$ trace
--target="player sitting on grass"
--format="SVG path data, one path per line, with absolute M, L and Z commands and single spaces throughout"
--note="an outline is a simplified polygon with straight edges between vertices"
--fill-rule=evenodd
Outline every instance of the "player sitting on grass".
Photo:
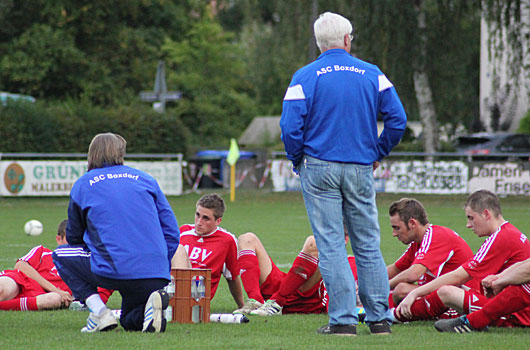
M 415 199 L 409 198 L 403 198 L 398 201 L 392 203 L 389 208 L 390 223 L 392 228 L 392 235 L 408 247 L 401 257 L 394 263 L 387 266 L 391 292 L 390 305 L 397 305 L 413 290 L 459 267 L 474 255 L 469 245 L 456 233 L 447 227 L 429 224 L 426 211 L 421 203 Z M 472 279 L 468 285 L 477 288 L 479 283 Z
M 428 319 L 442 314 L 450 307 L 461 313 L 467 314 L 473 311 L 481 309 L 489 300 L 485 295 L 483 290 L 466 289 L 461 286 L 473 278 L 480 280 L 489 275 L 500 273 L 515 264 L 530 258 L 530 244 L 526 236 L 503 218 L 498 197 L 490 191 L 480 190 L 470 195 L 465 204 L 465 211 L 467 218 L 467 227 L 473 230 L 478 237 L 488 237 L 474 256 L 457 269 L 442 276 L 410 292 L 395 310 L 395 315 L 400 320 Z M 515 324 L 530 325 L 530 309 L 524 309 L 513 314 L 512 321 Z
M 448 332 L 465 333 L 484 330 L 488 325 L 512 327 L 515 326 L 530 326 L 530 314 L 528 310 L 530 306 L 530 259 L 513 265 L 499 274 L 488 276 L 481 281 L 488 297 L 494 297 L 487 302 L 481 309 L 456 319 L 450 320 L 441 320 L 436 322 L 434 326 L 439 332 Z M 525 309 L 528 312 L 518 312 Z
M 280 270 L 273 262 L 259 238 L 253 233 L 246 233 L 237 238 L 240 249 L 238 256 L 238 264 L 243 284 L 249 298 L 243 307 L 234 311 L 236 313 L 264 316 L 277 315 L 284 313 L 325 313 L 327 309 L 327 303 L 328 297 L 318 267 L 318 252 L 314 237 L 310 235 L 306 240 L 301 251 L 295 259 L 291 268 L 287 273 Z M 353 256 L 348 258 L 355 280 L 357 279 L 355 259 Z
M 205 195 L 198 200 L 196 207 L 194 225 L 182 225 L 180 228 L 180 245 L 183 246 L 188 253 L 189 260 L 193 268 L 211 269 L 211 297 L 213 300 L 222 274 L 226 279 L 231 293 L 238 307 L 242 307 L 244 302 L 241 284 L 238 277 L 240 272 L 237 268 L 237 240 L 235 236 L 217 225 L 221 223 L 225 208 L 224 200 L 217 194 L 214 193 Z M 175 256 L 171 264 L 174 265 Z

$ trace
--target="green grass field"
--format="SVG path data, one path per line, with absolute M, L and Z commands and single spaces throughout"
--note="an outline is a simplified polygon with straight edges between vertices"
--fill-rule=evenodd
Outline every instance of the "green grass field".
M 249 324 L 182 324 L 171 323 L 164 334 L 127 333 L 123 331 L 87 335 L 79 332 L 89 313 L 64 310 L 40 312 L 0 312 L 0 349 L 44 348 L 49 349 L 276 349 L 397 349 L 530 349 L 530 331 L 523 329 L 492 329 L 487 333 L 462 335 L 438 333 L 432 326 L 432 322 L 420 322 L 393 326 L 391 336 L 371 336 L 366 325 L 360 325 L 356 338 L 316 335 L 314 330 L 327 322 L 327 315 L 289 315 L 266 318 L 251 317 Z M 283 270 L 287 270 L 304 242 L 305 237 L 311 233 L 301 194 L 296 192 L 278 193 L 251 191 L 239 191 L 235 203 L 228 202 L 229 193 L 221 192 L 227 201 L 227 209 L 222 226 L 236 235 L 251 231 L 260 237 L 272 258 Z M 16 260 L 39 243 L 54 249 L 56 229 L 59 222 L 66 218 L 68 198 L 0 198 L 0 270 L 12 268 Z M 430 223 L 451 227 L 468 241 L 475 252 L 483 241 L 467 229 L 463 208 L 464 196 L 435 196 L 417 195 L 428 210 Z M 379 216 L 381 227 L 381 247 L 386 262 L 391 263 L 404 252 L 405 246 L 392 237 L 387 214 L 388 205 L 401 195 L 378 195 Z M 528 197 L 502 198 L 504 217 L 524 232 L 530 233 Z M 177 197 L 170 197 L 170 201 L 180 224 L 192 223 L 198 193 Z M 211 303 L 212 313 L 228 313 L 236 308 L 225 282 L 221 283 L 215 298 Z M 23 226 L 28 219 L 38 219 L 44 224 L 44 234 L 36 237 L 25 236 Z M 120 300 L 116 292 L 108 303 L 113 308 L 119 308 Z

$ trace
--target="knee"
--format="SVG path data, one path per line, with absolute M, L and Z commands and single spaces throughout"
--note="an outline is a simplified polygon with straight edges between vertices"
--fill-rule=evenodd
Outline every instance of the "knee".
M 255 250 L 254 248 L 259 240 L 259 239 L 255 234 L 251 232 L 248 232 L 243 234 L 238 237 L 238 245 L 240 250 L 247 249 L 251 249 Z
M 39 309 L 39 310 L 44 309 L 56 309 L 61 308 L 62 304 L 61 296 L 57 293 L 54 292 L 50 292 L 45 294 L 37 296 L 37 305 Z
M 444 303 L 451 300 L 454 296 L 456 292 L 459 288 L 452 286 L 447 285 L 439 288 L 436 292 L 438 296 Z
M 318 258 L 318 251 L 315 239 L 313 235 L 307 237 L 302 248 L 302 252 L 303 252 L 316 258 Z

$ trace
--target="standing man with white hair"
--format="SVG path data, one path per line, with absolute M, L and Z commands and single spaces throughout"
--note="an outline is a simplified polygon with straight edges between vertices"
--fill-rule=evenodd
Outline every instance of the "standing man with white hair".
M 343 220 L 346 224 L 358 268 L 359 294 L 366 311 L 366 319 L 372 334 L 389 334 L 391 315 L 388 308 L 389 283 L 385 264 L 380 249 L 380 235 L 373 174 L 379 163 L 400 141 L 406 126 L 406 114 L 394 87 L 378 67 L 360 60 L 350 55 L 353 28 L 349 20 L 337 14 L 326 12 L 314 22 L 314 31 L 317 44 L 322 53 L 316 60 L 296 72 L 284 97 L 282 117 L 280 123 L 287 156 L 293 163 L 294 171 L 300 174 L 304 200 L 319 252 L 319 267 L 329 295 L 329 323 L 316 331 L 320 334 L 356 335 L 357 316 L 355 312 L 356 303 L 354 278 L 348 264 L 344 241 Z M 382 116 L 384 127 L 382 134 L 378 136 L 377 117 Z

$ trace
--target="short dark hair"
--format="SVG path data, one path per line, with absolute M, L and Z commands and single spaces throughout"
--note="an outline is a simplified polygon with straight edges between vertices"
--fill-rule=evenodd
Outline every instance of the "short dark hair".
M 109 166 L 116 165 L 123 165 L 126 151 L 126 141 L 121 135 L 110 133 L 103 133 L 101 134 L 97 134 L 92 140 L 89 146 L 88 153 L 88 170 L 105 167 L 105 165 Z
M 225 203 L 223 199 L 216 193 L 210 193 L 212 194 L 207 194 L 200 198 L 195 206 L 200 206 L 207 209 L 213 210 L 215 219 L 217 219 L 223 216 L 225 209 Z
M 425 225 L 429 223 L 427 218 L 427 214 L 425 209 L 423 205 L 417 200 L 413 198 L 403 198 L 399 200 L 392 203 L 389 208 L 389 215 L 392 216 L 398 214 L 400 219 L 404 222 L 408 229 L 408 221 L 412 218 L 416 219 L 421 225 Z
M 58 226 L 57 235 L 61 236 L 62 239 L 64 239 L 66 234 L 66 228 L 68 220 L 63 220 Z
M 470 207 L 474 212 L 480 213 L 487 209 L 493 213 L 496 218 L 502 215 L 500 200 L 493 192 L 486 190 L 478 190 L 470 195 L 467 199 L 465 203 L 465 207 Z

